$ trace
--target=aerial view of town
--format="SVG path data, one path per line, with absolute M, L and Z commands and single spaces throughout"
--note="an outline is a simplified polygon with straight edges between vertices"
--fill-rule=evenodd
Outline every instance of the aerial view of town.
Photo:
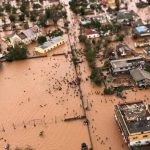
M 0 0 L 0 150 L 150 150 L 150 0 Z

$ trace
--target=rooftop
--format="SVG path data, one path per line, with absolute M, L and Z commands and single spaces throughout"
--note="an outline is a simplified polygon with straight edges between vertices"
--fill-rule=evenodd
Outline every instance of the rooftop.
M 140 132 L 150 131 L 150 105 L 145 104 L 142 102 L 134 102 L 136 103 L 131 103 L 116 105 L 115 108 L 119 114 L 118 116 L 120 116 L 119 121 L 123 123 L 126 128 L 126 129 L 129 133 L 127 134 L 130 134 Z
M 135 70 L 131 70 L 130 73 L 134 80 L 136 81 L 140 81 L 146 79 L 150 80 L 150 73 L 144 70 L 138 69 L 133 69 Z
M 56 38 L 51 39 L 43 44 L 44 45 L 39 46 L 40 48 L 45 49 L 63 40 L 64 39 L 60 36 L 58 37 L 54 37 Z
M 140 56 L 135 57 L 127 58 L 123 59 L 113 60 L 110 62 L 113 68 L 117 68 L 131 66 L 134 61 L 140 60 L 144 59 Z
M 144 33 L 149 31 L 149 29 L 145 26 L 138 26 L 137 28 L 136 26 L 136 31 L 139 33 Z
M 97 34 L 99 33 L 95 30 L 93 29 L 85 29 L 84 32 L 84 34 L 88 35 Z
M 39 32 L 39 30 L 38 26 L 35 26 L 33 27 L 23 31 L 18 34 L 21 39 L 23 39 L 33 36 L 37 33 Z

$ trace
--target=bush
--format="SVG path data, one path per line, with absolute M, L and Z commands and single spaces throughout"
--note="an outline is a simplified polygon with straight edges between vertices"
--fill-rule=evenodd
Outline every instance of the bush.
M 114 94 L 114 89 L 109 87 L 107 87 L 109 88 L 105 87 L 103 92 L 105 93 L 103 94 L 110 95 Z
M 51 37 L 55 37 L 62 36 L 63 35 L 63 31 L 59 29 L 53 31 L 48 35 Z
M 124 35 L 122 34 L 118 34 L 120 35 L 116 35 L 116 41 L 123 41 L 124 39 Z
M 146 63 L 145 68 L 144 70 L 148 72 L 150 72 L 150 65 L 148 63 L 147 65 Z

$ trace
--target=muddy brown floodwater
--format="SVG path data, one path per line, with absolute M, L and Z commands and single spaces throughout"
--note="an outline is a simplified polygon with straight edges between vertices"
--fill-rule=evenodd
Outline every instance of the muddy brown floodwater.
M 0 84 L 1 82 L 0 91 L 0 150 L 4 149 L 6 143 L 9 143 L 13 150 L 16 146 L 21 147 L 25 147 L 26 145 L 30 145 L 34 148 L 38 150 L 57 150 L 61 148 L 62 150 L 66 150 L 70 149 L 75 150 L 80 149 L 81 143 L 85 142 L 89 144 L 88 134 L 86 128 L 81 120 L 66 122 L 63 121 L 65 117 L 82 116 L 82 112 L 80 100 L 80 95 L 78 91 L 78 87 L 73 84 L 68 84 L 76 78 L 73 66 L 69 58 L 67 60 L 63 55 L 58 57 L 48 57 L 40 59 L 18 61 L 10 63 L 4 63 L 0 71 Z M 39 135 L 41 131 L 44 131 L 44 136 L 40 137 Z
M 79 120 L 67 122 L 63 121 L 65 117 L 74 117 L 83 115 L 82 107 L 79 90 L 75 80 L 76 76 L 74 68 L 69 54 L 68 57 L 62 56 L 52 57 L 52 54 L 62 52 L 68 53 L 69 51 L 69 44 L 67 39 L 65 46 L 60 47 L 56 50 L 52 51 L 47 57 L 43 58 L 28 60 L 18 61 L 10 63 L 4 63 L 0 69 L 0 144 L 0 150 L 4 150 L 7 143 L 9 143 L 12 150 L 16 147 L 23 147 L 30 145 L 37 150 L 79 150 L 83 141 L 89 145 L 90 145 L 89 136 L 87 128 L 83 123 L 83 120 Z M 81 78 L 81 86 L 84 102 L 88 105 L 89 109 L 87 112 L 87 116 L 89 120 L 90 124 L 89 124 L 94 150 L 128 150 L 127 145 L 125 145 L 119 129 L 115 121 L 113 105 L 123 101 L 122 100 L 113 96 L 102 96 L 103 87 L 96 87 L 91 82 L 89 78 L 90 74 L 90 70 L 84 57 L 80 57 L 84 60 L 77 68 L 79 75 Z M 143 100 L 149 103 L 149 90 L 138 90 L 138 88 L 136 93 L 131 90 L 126 91 L 127 102 Z M 78 36 L 77 26 L 73 26 L 77 21 L 76 19 L 72 19 L 71 27 L 71 31 L 76 37 L 71 36 L 71 42 L 74 43 L 74 39 Z M 80 45 L 76 39 L 76 47 L 81 49 Z M 71 22 L 72 15 L 70 12 L 69 17 Z M 43 136 L 39 136 L 42 131 Z M 68 6 L 66 11 L 69 11 Z M 132 9 L 132 2 L 130 7 Z M 67 0 L 64 2 L 68 3 Z

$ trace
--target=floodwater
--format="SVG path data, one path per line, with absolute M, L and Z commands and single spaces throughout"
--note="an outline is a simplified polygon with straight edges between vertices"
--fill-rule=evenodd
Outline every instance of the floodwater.
M 30 144 L 35 150 L 79 150 L 83 141 L 89 145 L 90 145 L 89 135 L 86 127 L 83 123 L 83 120 L 74 120 L 66 123 L 63 118 L 70 117 L 83 116 L 82 107 L 79 90 L 75 80 L 76 78 L 75 70 L 71 61 L 70 54 L 66 55 L 69 57 L 62 56 L 52 57 L 53 53 L 65 52 L 66 54 L 70 51 L 68 39 L 66 45 L 58 48 L 58 49 L 51 52 L 48 57 L 28 60 L 18 61 L 10 63 L 3 63 L 0 69 L 0 137 L 0 150 L 3 150 L 6 144 L 9 143 L 12 150 L 16 147 L 25 147 Z M 94 150 L 128 150 L 127 145 L 125 145 L 121 134 L 115 120 L 113 106 L 118 103 L 124 102 L 114 96 L 102 96 L 103 87 L 95 87 L 89 78 L 90 74 L 90 70 L 85 60 L 84 56 L 81 56 L 84 62 L 80 64 L 77 69 L 81 78 L 81 87 L 83 94 L 83 99 L 88 105 L 89 109 L 87 112 L 87 116 L 90 123 L 89 126 Z M 126 91 L 127 102 L 142 100 L 149 102 L 149 90 L 137 90 L 137 92 L 130 91 Z M 69 13 L 69 19 L 71 23 L 71 42 L 73 45 L 75 40 L 76 47 L 80 48 L 77 38 L 78 34 L 77 30 L 78 26 L 74 26 L 78 21 Z M 41 131 L 43 131 L 43 136 L 39 136 Z
M 4 149 L 5 144 L 8 143 L 10 144 L 11 148 L 20 147 L 25 147 L 26 145 L 30 145 L 34 148 L 38 150 L 48 150 L 52 149 L 57 150 L 61 148 L 65 150 L 70 148 L 73 150 L 80 149 L 81 143 L 85 142 L 89 145 L 89 141 L 87 132 L 87 128 L 83 125 L 83 121 L 79 121 L 65 122 L 63 121 L 65 117 L 83 116 L 80 100 L 80 95 L 77 86 L 73 82 L 76 78 L 73 66 L 71 63 L 69 58 L 67 59 L 63 56 L 51 57 L 53 58 L 48 57 L 39 59 L 28 60 L 18 61 L 10 63 L 4 63 L 0 71 L 0 84 L 1 82 L 0 91 L 0 121 L 1 119 L 0 128 L 0 149 Z M 44 136 L 40 138 L 39 133 L 44 130 Z

